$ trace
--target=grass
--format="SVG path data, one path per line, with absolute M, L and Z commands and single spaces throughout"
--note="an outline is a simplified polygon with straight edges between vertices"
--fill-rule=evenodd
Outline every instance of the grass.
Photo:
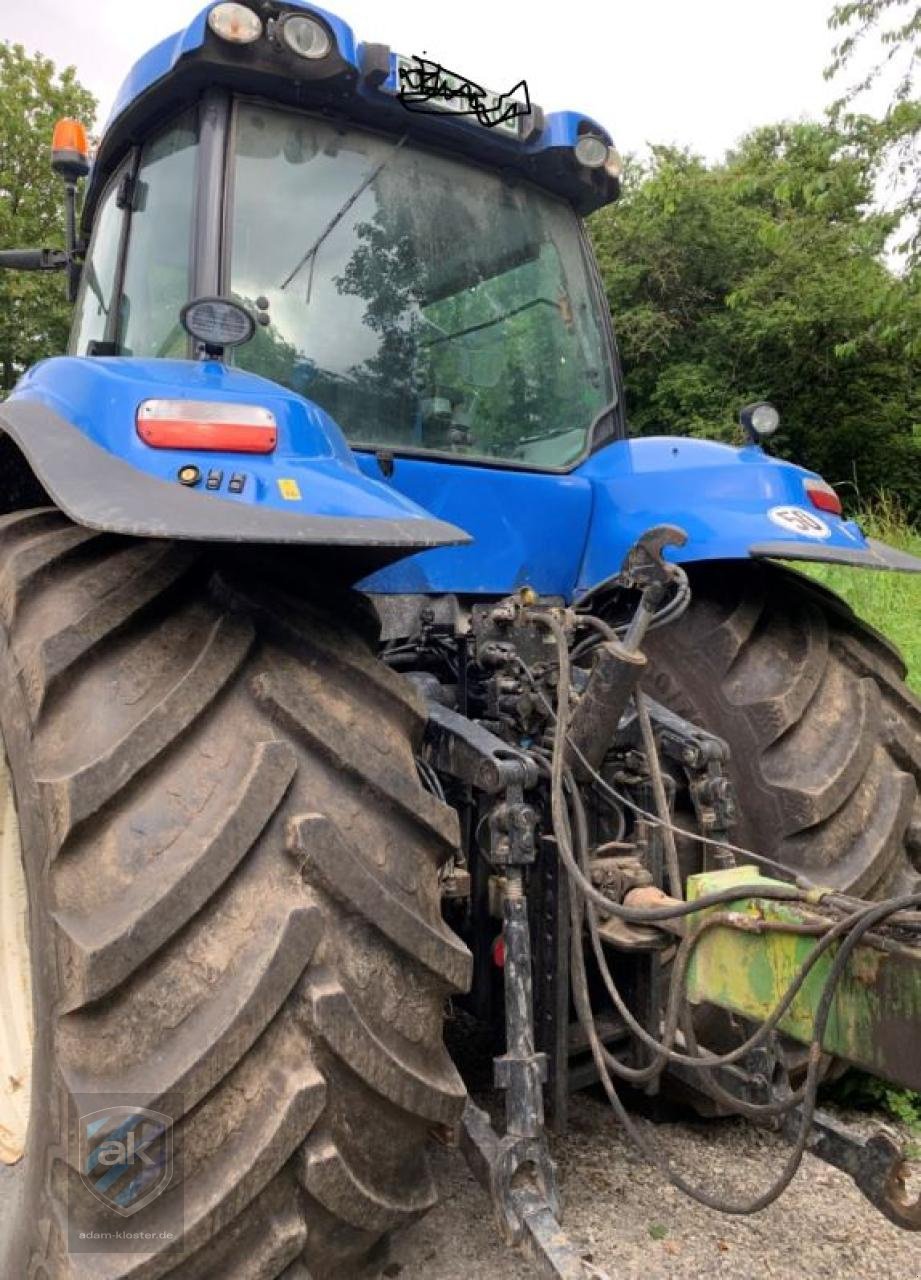
M 852 1069 L 824 1090 L 825 1097 L 839 1104 L 862 1111 L 879 1112 L 904 1125 L 912 1136 L 912 1140 L 905 1146 L 908 1159 L 921 1160 L 921 1094 L 892 1085 L 856 1069 Z
M 915 692 L 921 692 L 921 575 L 798 563 L 795 568 L 802 569 L 844 598 L 859 615 L 890 639 L 901 652 L 908 667 L 908 682 Z M 873 506 L 858 514 L 858 521 L 869 536 L 921 557 L 921 532 L 909 524 L 895 501 L 885 495 L 879 495 Z
M 908 667 L 908 682 L 917 693 L 921 691 L 921 575 L 869 571 L 833 566 L 806 566 L 806 572 L 845 599 L 856 613 L 889 638 L 901 652 Z M 850 1105 L 882 1110 L 892 1118 L 900 1121 L 921 1139 L 921 1094 L 897 1088 L 860 1072 L 852 1071 L 830 1090 L 831 1096 Z M 921 557 L 921 532 L 910 525 L 896 503 L 885 495 L 880 495 L 874 505 L 856 516 L 867 535 Z M 915 1159 L 921 1158 L 920 1140 L 909 1153 Z

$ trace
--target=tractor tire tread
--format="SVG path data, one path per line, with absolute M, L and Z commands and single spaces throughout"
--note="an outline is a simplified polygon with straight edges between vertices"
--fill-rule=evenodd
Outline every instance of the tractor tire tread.
M 469 984 L 472 958 L 441 920 L 438 868 L 458 847 L 457 815 L 422 786 L 415 765 L 426 713 L 416 690 L 380 663 L 351 619 L 362 613 L 352 594 L 326 592 L 322 606 L 276 584 L 266 562 L 201 548 L 138 542 L 77 530 L 59 513 L 38 510 L 0 519 L 0 664 L 15 725 L 2 725 L 15 778 L 40 800 L 46 843 L 24 851 L 40 899 L 35 926 L 56 956 L 43 998 L 50 1031 L 49 1103 L 42 1122 L 51 1158 L 42 1185 L 44 1230 L 14 1244 L 25 1275 L 102 1278 L 339 1276 L 353 1271 L 383 1233 L 422 1214 L 435 1200 L 425 1149 L 430 1127 L 458 1123 L 466 1092 L 441 1039 L 445 1000 Z M 149 1254 L 80 1255 L 67 1250 L 67 1230 L 97 1223 L 104 1212 L 73 1167 L 71 1117 L 85 1097 L 118 1092 L 171 1115 L 177 1156 L 172 1184 L 131 1221 L 153 1232 L 182 1208 L 182 1251 L 157 1244 Z
M 715 729 L 728 741 L 740 816 L 732 841 L 839 890 L 875 898 L 921 886 L 921 705 L 904 683 L 905 667 L 896 651 L 841 600 L 804 575 L 771 563 L 731 563 L 691 566 L 692 604 L 682 623 L 649 636 L 650 692 L 695 722 Z

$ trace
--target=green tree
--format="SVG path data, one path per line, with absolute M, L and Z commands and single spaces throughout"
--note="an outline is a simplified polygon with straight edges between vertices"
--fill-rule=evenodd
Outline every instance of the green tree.
M 57 73 L 53 63 L 39 54 L 29 55 L 21 45 L 0 44 L 0 247 L 64 247 L 64 200 L 62 184 L 50 170 L 50 143 L 55 120 L 70 115 L 91 126 L 95 115 L 95 98 L 77 82 L 73 67 Z M 66 342 L 70 313 L 63 274 L 28 273 L 0 270 L 0 396 L 9 391 L 23 371 L 38 359 L 61 352 Z
M 892 275 L 882 253 L 898 217 L 871 209 L 878 159 L 870 140 L 861 145 L 832 123 L 768 126 L 752 133 L 721 163 L 711 166 L 686 152 L 656 147 L 649 165 L 629 165 L 623 200 L 593 217 L 591 228 L 624 358 L 632 429 L 642 433 L 669 431 L 733 440 L 738 407 L 747 401 L 765 397 L 779 405 L 785 425 L 773 448 L 868 496 L 879 485 L 895 489 L 915 514 L 921 514 L 921 448 L 914 434 L 921 422 L 921 311 L 917 278 Z
M 833 114 L 858 136 L 872 133 L 889 160 L 890 177 L 896 189 L 897 204 L 905 220 L 907 238 L 900 246 L 915 267 L 921 264 L 921 91 L 921 7 L 916 0 L 848 0 L 834 5 L 829 22 L 830 27 L 841 34 L 825 76 L 830 79 L 856 74 L 833 107 Z M 885 85 L 891 98 L 880 121 L 855 114 L 856 107 L 865 100 L 869 90 Z

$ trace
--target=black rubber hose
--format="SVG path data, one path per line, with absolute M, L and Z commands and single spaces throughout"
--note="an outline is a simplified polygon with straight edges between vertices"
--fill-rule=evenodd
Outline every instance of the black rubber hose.
M 791 933 L 819 938 L 817 945 L 802 964 L 780 1002 L 752 1036 L 733 1050 L 721 1055 L 701 1055 L 696 1052 L 696 1042 L 690 1045 L 691 1054 L 684 1054 L 673 1048 L 683 1009 L 680 1002 L 684 979 L 693 950 L 705 932 L 720 925 L 745 928 L 736 914 L 715 912 L 702 922 L 697 932 L 684 941 L 672 969 L 663 1037 L 659 1041 L 636 1019 L 617 988 L 605 956 L 593 909 L 580 895 L 589 923 L 593 952 L 604 984 L 615 1007 L 629 1028 L 657 1057 L 644 1068 L 631 1068 L 620 1062 L 603 1046 L 606 1060 L 616 1074 L 633 1083 L 645 1082 L 660 1074 L 669 1061 L 704 1072 L 733 1063 L 761 1044 L 771 1035 L 801 989 L 818 959 L 851 924 L 851 919 L 825 929 L 820 923 L 795 925 L 778 921 L 750 920 L 749 932 Z M 765 1104 L 748 1103 L 725 1092 L 717 1082 L 711 1082 L 724 1101 L 740 1114 L 752 1119 L 763 1119 L 787 1113 L 802 1101 L 803 1089 L 797 1090 L 781 1100 Z
M 852 951 L 875 924 L 895 913 L 921 905 L 921 895 L 911 895 L 869 908 L 832 926 L 809 957 L 814 962 L 822 942 L 829 946 L 835 931 L 846 934 L 825 983 L 817 1011 L 804 1088 L 802 1117 L 797 1140 L 780 1174 L 764 1193 L 747 1202 L 730 1201 L 697 1187 L 673 1170 L 668 1160 L 637 1127 L 625 1107 L 611 1079 L 606 1054 L 594 1024 L 584 962 L 582 930 L 585 899 L 596 900 L 608 912 L 612 905 L 591 883 L 573 858 L 563 784 L 563 750 L 568 722 L 569 658 L 565 636 L 556 618 L 547 614 L 539 616 L 556 638 L 560 664 L 556 735 L 551 767 L 551 801 L 554 830 L 560 855 L 578 892 L 571 894 L 571 934 L 572 990 L 577 1012 L 602 1084 L 616 1114 L 639 1150 L 676 1186 L 702 1205 L 737 1216 L 759 1212 L 778 1199 L 792 1180 L 804 1157 L 815 1111 L 824 1036 L 834 995 Z M 680 905 L 694 911 L 727 900 L 725 892 Z M 681 971 L 683 975 L 690 953 L 703 932 L 703 928 L 680 944 L 676 967 L 686 942 Z M 751 892 L 762 897 L 774 897 L 774 893 L 741 886 L 728 892 L 730 902 Z M 665 917 L 660 910 L 637 913 L 643 923 Z M 792 888 L 779 898 L 803 900 L 804 895 Z
M 572 926 L 571 957 L 574 980 L 572 986 L 579 1021 L 586 1036 L 601 1083 L 615 1112 L 631 1139 L 648 1160 L 666 1176 L 671 1183 L 702 1205 L 733 1215 L 748 1215 L 759 1212 L 777 1200 L 795 1176 L 805 1153 L 816 1105 L 823 1040 L 833 998 L 850 955 L 863 937 L 876 923 L 895 912 L 921 903 L 921 895 L 912 895 L 882 904 L 845 923 L 850 926 L 850 931 L 842 943 L 825 984 L 817 1011 L 813 1038 L 810 1046 L 806 1081 L 802 1090 L 802 1117 L 797 1139 L 782 1171 L 767 1190 L 750 1201 L 731 1201 L 694 1185 L 672 1168 L 668 1159 L 639 1129 L 626 1109 L 610 1077 L 605 1058 L 605 1050 L 595 1028 L 589 998 L 582 954 L 579 908 L 574 899 L 571 905 Z

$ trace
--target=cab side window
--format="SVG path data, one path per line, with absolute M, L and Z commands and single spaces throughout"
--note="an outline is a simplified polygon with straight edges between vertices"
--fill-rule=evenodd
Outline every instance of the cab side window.
M 126 263 L 120 309 L 120 352 L 127 356 L 184 358 L 187 353 L 187 339 L 179 320 L 180 309 L 189 300 L 191 241 L 196 169 L 197 131 L 194 112 L 181 117 L 144 147 L 134 186 Z
M 111 183 L 98 208 L 90 245 L 82 271 L 81 281 L 72 324 L 69 353 L 80 356 L 87 355 L 90 342 L 103 342 L 115 324 L 112 313 L 122 230 L 125 213 L 117 204 L 120 175 Z

